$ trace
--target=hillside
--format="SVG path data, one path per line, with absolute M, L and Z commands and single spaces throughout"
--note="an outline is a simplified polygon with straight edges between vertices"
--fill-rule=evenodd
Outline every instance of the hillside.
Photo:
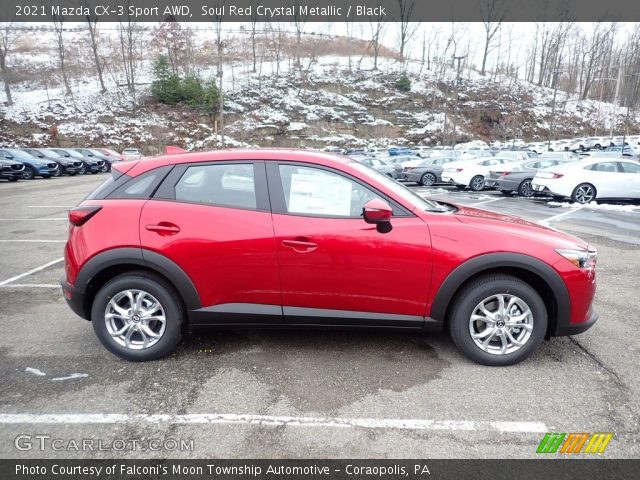
M 378 60 L 378 69 L 373 69 L 373 59 L 363 46 L 349 69 L 349 59 L 325 46 L 322 57 L 316 53 L 304 58 L 304 71 L 300 73 L 288 62 L 261 61 L 259 71 L 252 74 L 248 59 L 238 51 L 224 63 L 225 139 L 227 145 L 291 146 L 302 147 L 381 145 L 412 143 L 447 144 L 475 139 L 490 141 L 518 137 L 530 140 L 546 140 L 551 121 L 553 90 L 511 78 L 497 76 L 495 82 L 470 70 L 463 70 L 456 103 L 456 77 L 453 68 L 432 63 L 430 71 L 419 61 L 407 62 L 406 69 L 412 85 L 410 91 L 404 92 L 395 87 L 404 67 L 390 51 Z M 173 107 L 158 104 L 150 97 L 151 69 L 150 54 L 140 61 L 135 94 L 124 88 L 116 70 L 107 78 L 107 92 L 101 94 L 86 57 L 77 52 L 77 73 L 72 96 L 65 95 L 61 85 L 24 74 L 22 80 L 12 85 L 14 105 L 2 107 L 0 125 L 0 145 L 108 145 L 117 149 L 136 145 L 149 154 L 157 153 L 168 143 L 190 149 L 212 148 L 219 144 L 214 118 L 184 105 Z M 624 120 L 626 109 L 592 100 L 581 101 L 559 90 L 556 101 L 556 138 L 593 134 L 597 124 L 600 134 L 606 134 L 615 109 L 615 123 L 619 126 Z M 43 42 L 13 56 L 13 62 L 25 72 L 56 71 L 51 49 Z M 202 60 L 198 74 L 205 78 L 215 75 L 214 63 Z M 637 117 L 632 130 L 638 131 Z

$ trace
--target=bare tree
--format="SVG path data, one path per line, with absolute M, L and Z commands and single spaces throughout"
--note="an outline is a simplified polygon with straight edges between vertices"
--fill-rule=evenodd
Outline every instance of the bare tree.
M 103 78 L 102 67 L 98 52 L 98 47 L 97 30 L 99 17 L 96 15 L 86 15 L 86 19 L 88 26 L 90 37 L 91 46 L 93 54 L 96 70 L 101 88 L 101 92 L 104 93 L 107 91 Z M 87 6 L 87 0 L 83 0 L 84 5 Z
M 384 18 L 381 14 L 377 14 L 369 17 L 369 21 L 371 30 L 371 39 L 369 43 L 369 48 L 373 48 L 374 56 L 374 70 L 377 70 L 378 66 L 378 60 L 379 54 L 382 44 L 381 42 L 385 26 L 383 22 Z
M 252 68 L 252 72 L 255 73 L 256 71 L 257 56 L 256 53 L 256 40 L 258 17 L 257 11 L 260 4 L 261 4 L 261 0 L 253 0 L 253 3 L 251 13 L 251 32 L 252 60 L 253 64 Z
M 56 14 L 52 14 L 54 31 L 56 36 L 58 53 L 59 65 L 65 88 L 65 95 L 73 95 L 70 85 L 66 70 L 65 59 L 64 32 L 64 16 Z
M 15 32 L 13 28 L 13 22 L 6 22 L 0 29 L 0 69 L 6 97 L 8 105 L 12 105 L 13 101 L 10 86 L 10 75 L 9 68 L 7 64 L 7 57 L 10 51 L 15 36 Z
M 301 38 L 304 32 L 307 20 L 308 14 L 302 15 L 300 7 L 300 0 L 293 0 L 291 6 L 293 6 L 293 21 L 295 29 L 296 37 L 296 53 L 295 66 L 299 71 L 301 75 L 302 66 L 301 61 Z
M 140 47 L 142 28 L 134 21 L 129 13 L 128 6 L 132 0 L 126 0 L 126 21 L 120 21 L 118 27 L 120 47 L 120 51 L 125 77 L 126 84 L 129 91 L 135 93 L 136 70 L 137 70 Z
M 399 12 L 400 18 L 398 35 L 400 56 L 403 62 L 405 59 L 405 50 L 408 43 L 414 35 L 418 25 L 410 21 L 413 10 L 415 6 L 415 0 L 397 0 L 398 2 Z
M 181 69 L 184 75 L 188 75 L 191 72 L 193 52 L 193 33 L 191 29 L 187 27 L 183 28 L 181 24 L 172 16 L 168 16 L 159 26 L 154 32 L 153 44 L 164 49 L 174 75 L 179 75 Z
M 482 0 L 479 4 L 482 21 L 485 33 L 485 40 L 480 74 L 485 76 L 487 57 L 494 47 L 493 46 L 493 41 L 500 28 L 506 14 L 506 9 L 505 0 Z

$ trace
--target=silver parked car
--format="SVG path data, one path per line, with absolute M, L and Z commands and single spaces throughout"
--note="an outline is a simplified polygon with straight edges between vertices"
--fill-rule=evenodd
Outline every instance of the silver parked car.
M 531 159 L 521 162 L 499 165 L 500 169 L 495 171 L 490 171 L 485 183 L 485 185 L 497 188 L 502 193 L 506 195 L 516 192 L 521 196 L 526 197 L 532 197 L 535 193 L 532 187 L 532 181 L 538 170 L 558 165 L 569 163 L 578 160 L 570 158 L 566 159 L 559 156 L 555 158 Z
M 395 165 L 390 164 L 381 159 L 373 157 L 367 157 L 355 156 L 350 158 L 352 158 L 365 165 L 385 175 L 397 180 L 399 176 L 402 171 L 402 167 L 399 164 Z

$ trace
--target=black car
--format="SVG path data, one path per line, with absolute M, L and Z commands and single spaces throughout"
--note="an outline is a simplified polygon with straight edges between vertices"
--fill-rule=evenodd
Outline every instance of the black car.
M 15 161 L 0 157 L 0 179 L 5 179 L 11 182 L 15 182 L 23 177 L 24 171 L 24 165 L 20 162 Z
M 83 165 L 81 161 L 76 160 L 64 157 L 49 149 L 29 148 L 23 148 L 22 150 L 37 158 L 48 161 L 52 161 L 57 163 L 59 167 L 59 174 L 65 174 L 72 176 L 81 173 Z
M 103 171 L 106 168 L 103 160 L 99 160 L 94 157 L 85 156 L 73 149 L 53 148 L 51 150 L 63 157 L 68 159 L 72 159 L 83 163 L 81 173 L 89 173 L 96 174 Z
M 111 162 L 106 155 L 103 154 L 92 149 L 86 148 L 75 148 L 74 150 L 84 156 L 96 160 L 102 160 L 104 163 L 104 167 L 101 171 L 110 172 L 111 170 Z

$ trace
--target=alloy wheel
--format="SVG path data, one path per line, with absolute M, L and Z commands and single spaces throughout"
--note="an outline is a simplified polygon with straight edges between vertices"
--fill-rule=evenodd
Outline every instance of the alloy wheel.
M 165 310 L 158 300 L 147 292 L 135 289 L 128 289 L 115 294 L 108 303 L 105 310 L 104 318 L 107 330 L 115 342 L 126 348 L 134 350 L 140 350 L 148 348 L 156 344 L 163 336 L 166 326 Z
M 431 186 L 435 184 L 435 180 L 436 180 L 435 176 L 431 173 L 428 172 L 422 175 L 421 182 L 423 186 Z
M 485 352 L 496 355 L 504 355 L 512 353 L 523 347 L 529 339 L 533 330 L 534 318 L 531 310 L 525 301 L 515 295 L 505 294 L 495 294 L 482 300 L 474 309 L 469 320 L 469 332 L 474 343 Z
M 578 186 L 575 191 L 574 196 L 576 201 L 581 204 L 586 204 L 592 201 L 595 197 L 595 191 L 593 186 L 587 184 L 583 184 Z

